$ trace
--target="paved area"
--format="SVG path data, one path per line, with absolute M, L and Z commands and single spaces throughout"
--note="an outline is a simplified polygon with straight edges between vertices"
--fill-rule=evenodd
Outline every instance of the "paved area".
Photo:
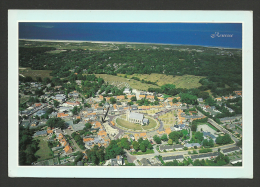
M 201 131 L 201 129 L 205 132 L 211 132 L 209 133 L 214 134 L 217 132 L 208 126 L 209 125 L 203 124 L 205 125 L 198 125 L 197 130 L 197 131 Z

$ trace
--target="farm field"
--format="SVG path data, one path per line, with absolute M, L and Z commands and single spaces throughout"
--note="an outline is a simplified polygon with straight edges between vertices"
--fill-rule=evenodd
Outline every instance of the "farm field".
M 51 150 L 48 146 L 48 145 L 47 141 L 43 140 L 43 139 L 47 137 L 38 137 L 34 139 L 38 140 L 36 139 L 40 140 L 39 147 L 41 148 L 34 154 L 40 157 L 37 161 L 40 161 L 52 158 L 54 156 L 50 156 L 51 152 Z
M 50 76 L 50 72 L 51 74 L 52 70 L 33 70 L 30 68 L 23 68 L 19 67 L 19 75 L 24 76 L 24 77 L 29 76 L 33 78 L 34 79 L 36 79 L 36 77 L 41 77 L 42 79 L 46 77 L 52 78 L 52 76 Z
M 141 80 L 143 79 L 146 81 L 156 82 L 159 86 L 161 86 L 165 84 L 173 84 L 177 87 L 175 88 L 187 88 L 187 89 L 200 87 L 202 85 L 199 83 L 200 79 L 205 78 L 204 76 L 185 75 L 181 76 L 177 76 L 173 77 L 172 75 L 159 74 L 153 73 L 151 74 L 139 74 L 127 75 L 127 78 L 132 80 L 131 77 L 137 77 Z M 126 75 L 124 74 L 118 74 L 118 75 L 123 77 Z
M 169 112 L 163 115 L 159 116 L 159 120 L 160 119 L 163 121 L 165 129 L 166 128 L 167 128 L 171 126 L 175 125 L 176 119 L 175 121 L 175 116 L 176 112 L 174 111 L 170 111 L 172 112 Z
M 112 75 L 104 74 L 96 74 L 95 73 L 96 77 L 100 77 L 104 79 L 107 82 L 112 85 L 120 87 L 128 87 L 128 84 L 131 88 L 141 90 L 148 90 L 148 88 L 159 88 L 159 86 L 154 85 L 150 84 L 142 83 L 139 81 L 138 81 L 131 79 L 126 78 Z

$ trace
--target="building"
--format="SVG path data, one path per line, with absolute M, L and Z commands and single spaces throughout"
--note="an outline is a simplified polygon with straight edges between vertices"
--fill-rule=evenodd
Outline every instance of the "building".
M 129 88 L 124 88 L 126 89 L 122 92 L 125 94 L 131 94 L 131 92 Z
M 235 152 L 241 151 L 240 150 L 240 148 L 236 146 L 236 147 L 229 148 L 225 149 L 222 149 L 221 152 L 225 155 Z
M 199 148 L 202 146 L 198 143 L 189 143 L 191 144 L 188 143 L 184 145 L 185 147 L 190 148 L 194 148 L 196 145 L 198 149 Z
M 184 146 L 182 145 L 177 144 L 175 145 L 161 145 L 159 148 L 160 151 L 164 151 L 164 150 L 168 151 L 175 150 L 180 150 L 184 148 Z
M 137 123 L 143 125 L 150 123 L 148 122 L 150 121 L 146 118 L 144 118 L 144 115 L 139 113 L 135 113 L 130 111 L 127 111 L 127 121 L 131 122 L 132 123 Z
M 72 149 L 68 144 L 64 149 L 64 151 L 67 153 L 65 154 L 69 154 L 72 153 Z
M 115 166 L 124 165 L 124 160 L 122 156 L 121 155 L 117 155 L 116 158 L 110 159 L 111 166 Z
M 205 159 L 212 159 L 216 157 L 220 154 L 219 152 L 216 152 L 212 153 L 202 154 L 196 155 L 192 155 L 191 158 L 192 160 L 196 160 L 196 159 L 200 160 Z
M 162 160 L 165 162 L 169 162 L 175 160 L 179 161 L 183 161 L 184 160 L 184 156 L 182 155 L 178 155 L 174 156 L 170 156 L 162 157 Z
M 45 136 L 47 135 L 47 131 L 45 130 L 41 131 L 37 131 L 34 135 L 34 137 Z

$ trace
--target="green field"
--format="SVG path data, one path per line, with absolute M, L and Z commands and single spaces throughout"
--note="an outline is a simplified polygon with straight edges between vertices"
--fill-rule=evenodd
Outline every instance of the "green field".
M 142 130 L 141 126 L 142 125 L 138 124 L 131 123 L 125 120 L 118 118 L 117 117 L 116 121 L 119 126 L 134 130 Z
M 127 128 L 135 131 L 136 130 L 148 130 L 153 128 L 156 127 L 157 124 L 155 120 L 149 117 L 147 117 L 149 120 L 149 124 L 147 125 L 142 126 L 139 124 L 137 124 L 131 123 L 123 119 L 117 118 L 116 121 L 119 126 Z M 123 115 L 122 117 L 124 118 Z
M 120 85 L 120 83 L 123 88 L 126 83 L 127 84 L 128 84 L 132 87 L 130 88 L 141 90 L 146 90 L 147 92 L 148 88 L 159 88 L 159 86 L 154 85 L 150 84 L 142 83 L 139 81 L 138 81 L 131 79 L 126 78 L 112 75 L 104 74 L 94 74 L 98 77 L 99 77 L 103 78 L 106 81 L 110 83 L 108 84 Z M 122 84 L 123 83 L 125 83 L 125 84 Z
M 153 128 L 156 127 L 157 124 L 155 120 L 151 118 L 146 116 L 146 118 L 150 119 L 149 120 L 149 124 L 147 125 L 142 126 L 144 130 L 148 130 Z
M 128 79 L 132 77 L 137 77 L 141 80 L 143 79 L 146 81 L 156 82 L 159 86 L 161 86 L 165 84 L 172 84 L 176 85 L 176 88 L 187 88 L 187 89 L 200 87 L 201 85 L 199 82 L 201 78 L 205 78 L 202 76 L 186 75 L 180 76 L 176 76 L 161 74 L 151 73 L 153 74 L 139 74 L 127 75 L 127 77 Z M 123 77 L 126 75 L 124 74 L 118 74 L 118 75 Z
M 42 79 L 46 77 L 52 78 L 52 76 L 50 76 L 50 72 L 51 74 L 52 70 L 31 70 L 31 68 L 23 68 L 19 67 L 19 75 L 27 77 L 25 76 L 29 76 L 33 78 L 34 79 L 36 79 L 36 77 L 41 77 Z
M 38 159 L 37 161 L 40 161 L 52 158 L 54 156 L 50 156 L 50 153 L 52 153 L 50 147 L 49 149 L 48 144 L 46 140 L 42 140 L 47 137 L 38 137 L 34 139 L 38 140 L 36 139 L 40 140 L 39 147 L 41 148 L 34 154 L 40 157 Z

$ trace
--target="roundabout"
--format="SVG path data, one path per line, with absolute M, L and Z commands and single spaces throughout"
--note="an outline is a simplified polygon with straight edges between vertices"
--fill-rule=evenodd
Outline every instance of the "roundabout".
M 126 115 L 122 115 L 115 117 L 113 120 L 116 126 L 121 129 L 125 131 L 132 132 L 149 132 L 157 130 L 160 126 L 159 122 L 155 119 L 151 117 L 146 115 L 145 117 L 148 119 L 149 119 L 149 124 L 145 125 L 142 125 L 137 123 L 133 123 L 126 120 Z

